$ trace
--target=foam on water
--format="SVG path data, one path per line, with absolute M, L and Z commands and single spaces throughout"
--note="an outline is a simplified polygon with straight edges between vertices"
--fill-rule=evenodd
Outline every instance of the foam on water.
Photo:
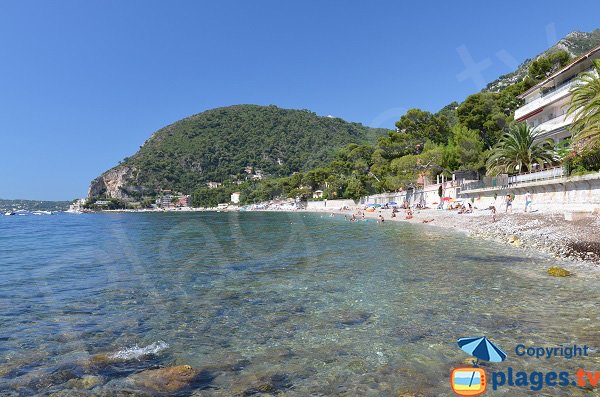
M 147 346 L 143 347 L 136 345 L 121 350 L 109 356 L 112 359 L 125 360 L 129 360 L 138 359 L 145 356 L 152 354 L 156 354 L 168 348 L 169 346 L 166 342 L 158 341 Z

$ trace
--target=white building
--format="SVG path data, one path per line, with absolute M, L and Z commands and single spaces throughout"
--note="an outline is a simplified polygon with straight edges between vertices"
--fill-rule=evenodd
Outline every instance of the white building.
M 164 208 L 169 207 L 172 205 L 173 200 L 174 196 L 170 194 L 165 194 L 167 195 L 164 195 L 157 200 L 157 204 Z
M 231 194 L 230 201 L 235 204 L 238 204 L 240 201 L 240 192 L 235 192 Z
M 593 60 L 600 58 L 600 45 L 548 77 L 519 96 L 525 101 L 524 105 L 515 111 L 515 121 L 526 122 L 529 127 L 534 128 L 541 132 L 540 139 L 551 138 L 557 143 L 571 136 L 571 132 L 567 129 L 573 120 L 573 116 L 565 116 L 570 102 L 570 91 L 578 74 L 592 69 Z
M 84 210 L 84 206 L 86 202 L 86 198 L 79 198 L 81 199 L 76 199 L 71 205 L 70 203 L 69 209 L 65 212 L 74 213 L 79 213 Z

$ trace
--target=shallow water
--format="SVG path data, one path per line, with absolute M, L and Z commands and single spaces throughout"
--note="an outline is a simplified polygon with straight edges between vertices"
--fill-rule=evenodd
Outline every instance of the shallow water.
M 339 216 L 333 218 L 312 214 L 259 213 L 148 213 L 144 214 L 96 214 L 35 217 L 0 217 L 0 395 L 30 395 L 80 389 L 77 379 L 87 375 L 98 376 L 96 384 L 87 386 L 92 394 L 118 395 L 118 391 L 145 392 L 127 377 L 146 368 L 186 364 L 205 369 L 209 376 L 184 393 L 206 396 L 255 395 L 316 396 L 396 396 L 401 393 L 419 392 L 426 396 L 452 396 L 448 380 L 452 367 L 461 366 L 468 356 L 455 345 L 458 337 L 486 335 L 508 352 L 508 361 L 486 365 L 487 373 L 506 370 L 551 371 L 600 370 L 600 354 L 570 360 L 515 357 L 514 345 L 549 346 L 572 343 L 599 348 L 600 286 L 596 275 L 580 272 L 575 278 L 549 278 L 544 270 L 558 261 L 434 228 L 402 223 L 348 222 Z M 485 395 L 549 395 L 558 396 L 597 395 L 597 391 L 571 387 L 544 388 L 540 391 L 504 386 Z M 89 365 L 96 354 L 107 354 L 106 365 Z

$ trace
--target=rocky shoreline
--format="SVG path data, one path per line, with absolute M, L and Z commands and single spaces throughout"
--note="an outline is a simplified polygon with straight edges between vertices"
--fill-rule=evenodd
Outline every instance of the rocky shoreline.
M 600 265 L 600 240 L 596 231 L 600 226 L 598 219 L 586 219 L 575 222 L 567 222 L 560 214 L 528 215 L 522 218 L 506 217 L 490 226 L 474 225 L 471 236 L 495 241 L 504 242 L 527 249 L 534 249 L 551 255 L 557 258 L 568 259 L 580 262 L 588 262 L 596 265 Z

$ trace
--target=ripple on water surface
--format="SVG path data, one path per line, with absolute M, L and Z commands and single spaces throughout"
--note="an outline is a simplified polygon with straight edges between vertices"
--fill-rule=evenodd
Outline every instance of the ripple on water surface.
M 488 335 L 509 353 L 510 366 L 530 371 L 571 370 L 581 367 L 600 368 L 597 354 L 578 361 L 524 359 L 511 354 L 517 343 L 552 347 L 567 342 L 598 346 L 599 286 L 596 276 L 584 274 L 564 279 L 549 278 L 543 270 L 556 262 L 513 248 L 475 240 L 443 230 L 399 223 L 347 222 L 343 218 L 306 214 L 234 213 L 230 214 L 189 213 L 183 214 L 113 214 L 70 216 L 0 218 L 0 250 L 3 254 L 0 278 L 0 394 L 30 395 L 56 392 L 112 395 L 121 389 L 152 394 L 192 394 L 205 396 L 266 395 L 396 396 L 401 393 L 421 393 L 427 396 L 449 396 L 448 377 L 451 367 L 461 365 L 467 357 L 454 344 L 461 336 Z M 574 388 L 551 389 L 552 395 L 586 395 L 587 391 Z M 487 365 L 488 370 L 505 370 L 507 363 Z M 523 388 L 518 395 L 541 395 Z M 161 390 L 161 378 L 174 389 Z M 506 395 L 507 388 L 486 395 Z

